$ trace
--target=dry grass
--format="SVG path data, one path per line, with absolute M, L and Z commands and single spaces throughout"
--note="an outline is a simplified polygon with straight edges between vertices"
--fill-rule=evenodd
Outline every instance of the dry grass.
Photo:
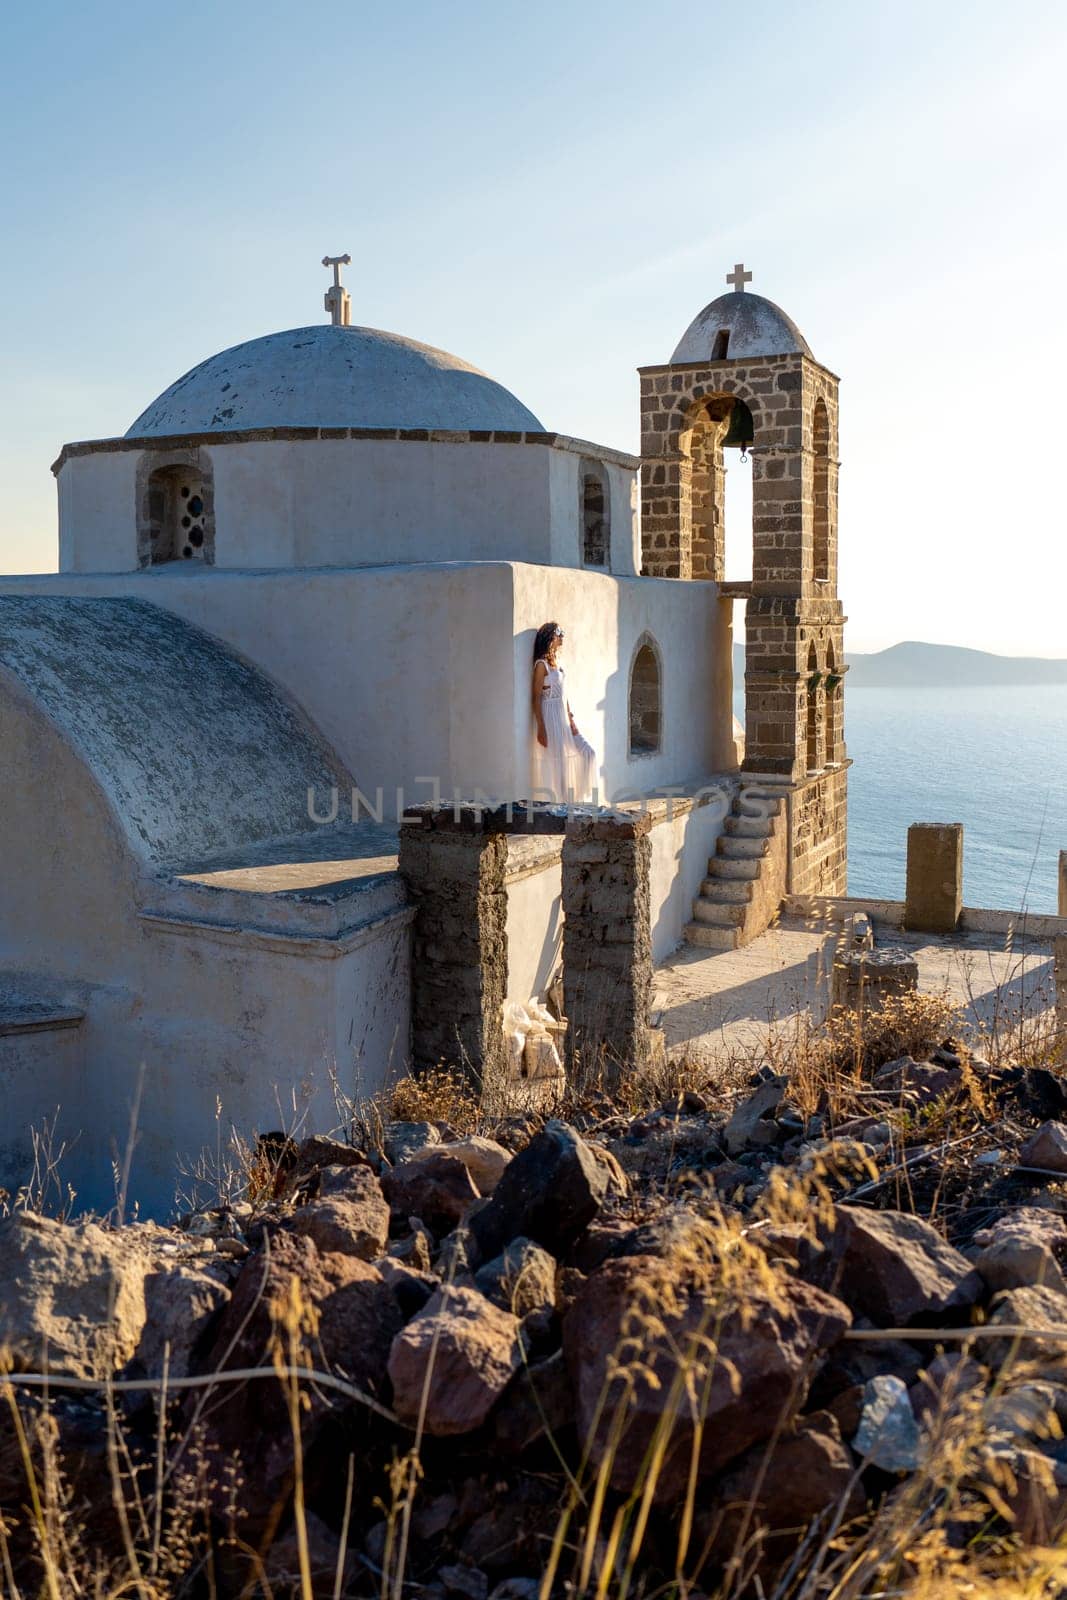
M 539 1600 L 947 1600 L 1042 1600 L 1067 1591 L 1067 1529 L 1043 1444 L 1060 1439 L 1054 1392 L 1039 1390 L 1027 1436 L 1011 1450 L 997 1446 L 996 1409 L 1040 1380 L 1067 1389 L 1067 1354 L 1034 1370 L 1015 1355 L 967 1392 L 946 1390 L 925 1431 L 920 1466 L 899 1480 L 858 1465 L 868 1509 L 850 1520 L 846 1497 L 778 1544 L 755 1500 L 742 1508 L 730 1549 L 709 1554 L 708 1487 L 696 1471 L 709 1389 L 720 1363 L 720 1336 L 728 1318 L 781 1296 L 783 1279 L 762 1241 L 770 1229 L 800 1230 L 813 1245 L 831 1224 L 841 1176 L 829 1157 L 802 1174 L 779 1167 L 751 1213 L 726 1208 L 712 1187 L 689 1186 L 686 1203 L 703 1224 L 646 1295 L 637 1294 L 605 1382 L 595 1428 L 584 1442 L 570 1428 L 551 1438 L 538 1469 L 560 1508 L 542 1548 Z M 351 1454 L 339 1462 L 333 1526 L 338 1536 L 329 1571 L 315 1556 L 300 1423 L 313 1381 L 299 1375 L 314 1341 L 315 1313 L 295 1296 L 275 1308 L 274 1360 L 293 1440 L 292 1494 L 276 1547 L 250 1549 L 220 1517 L 196 1434 L 164 1396 L 157 1437 L 146 1450 L 143 1419 L 131 1426 L 115 1394 L 104 1389 L 95 1410 L 100 1432 L 97 1467 L 81 1487 L 70 1481 L 59 1449 L 58 1394 L 31 1398 L 8 1382 L 0 1444 L 0 1593 L 4 1600 L 319 1600 L 353 1596 L 418 1600 L 436 1567 L 413 1534 L 415 1512 L 445 1480 L 436 1442 L 398 1430 L 373 1459 Z M 771 1027 L 759 1047 L 716 1065 L 655 1057 L 622 1084 L 608 1061 L 590 1062 L 561 1111 L 629 1116 L 694 1092 L 711 1098 L 766 1064 L 789 1078 L 789 1097 L 806 1116 L 821 1114 L 830 1127 L 871 1110 L 870 1080 L 877 1067 L 906 1053 L 921 1057 L 958 1024 L 945 998 L 920 994 L 892 1000 L 878 1013 L 833 1015 L 820 1026 L 801 1016 Z M 443 1069 L 401 1082 L 374 1102 L 345 1107 L 344 1127 L 380 1144 L 386 1120 L 446 1122 L 460 1133 L 494 1130 L 498 1112 L 480 1099 L 466 1072 Z M 888 1110 L 895 1145 L 951 1146 L 991 1120 L 982 1084 L 963 1048 L 964 1091 L 917 1108 L 903 1103 Z M 1020 1021 L 1006 1006 L 970 1050 L 996 1063 L 1056 1064 L 1059 1045 L 1051 1019 Z M 220 1139 L 219 1148 L 196 1174 L 197 1185 L 225 1194 L 269 1193 L 276 1176 L 268 1154 Z M 631 1489 L 612 1488 L 613 1469 L 631 1453 L 630 1424 L 637 1395 L 659 1392 L 661 1420 L 646 1439 Z M 905 1162 L 888 1195 L 890 1203 L 945 1220 L 941 1187 L 920 1195 Z M 54 1153 L 42 1144 L 34 1186 L 21 1201 L 66 1200 Z M 690 1456 L 683 1489 L 664 1509 L 661 1491 L 681 1427 Z M 988 1362 L 990 1346 L 981 1333 L 945 1329 L 945 1348 Z M 385 1542 L 366 1550 L 367 1507 L 377 1501 Z M 245 1491 L 234 1464 L 227 1489 L 236 1510 Z M 506 1478 L 511 1468 L 486 1456 L 486 1466 Z M 284 1541 L 293 1555 L 287 1567 L 275 1558 Z M 209 1379 L 201 1415 L 214 1404 Z

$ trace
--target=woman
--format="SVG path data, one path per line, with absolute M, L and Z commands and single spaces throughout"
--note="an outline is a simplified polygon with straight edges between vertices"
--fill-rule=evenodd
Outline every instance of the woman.
M 581 736 L 566 698 L 563 669 L 557 659 L 564 640 L 563 630 L 554 622 L 548 622 L 538 629 L 534 645 L 532 700 L 536 729 L 533 769 L 539 799 L 550 793 L 555 804 L 586 803 L 591 800 L 596 774 L 595 750 Z

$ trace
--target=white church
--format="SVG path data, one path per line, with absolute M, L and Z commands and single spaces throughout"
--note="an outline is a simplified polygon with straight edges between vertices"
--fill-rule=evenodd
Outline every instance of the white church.
M 149 404 L 122 436 L 65 444 L 58 457 L 59 573 L 0 579 L 0 1069 L 5 1087 L 0 1184 L 14 1187 L 28 1171 L 32 1129 L 53 1116 L 83 1202 L 110 1204 L 111 1155 L 138 1123 L 132 1189 L 151 1211 L 171 1203 L 178 1157 L 190 1159 L 229 1129 L 332 1128 L 336 1094 L 371 1094 L 410 1066 L 413 909 L 397 871 L 398 818 L 404 807 L 442 796 L 521 798 L 530 794 L 532 638 L 547 619 L 565 629 L 570 704 L 596 755 L 603 800 L 671 795 L 652 832 L 652 953 L 659 961 L 687 937 L 714 953 L 755 936 L 787 893 L 845 891 L 842 613 L 837 596 L 837 384 L 781 309 L 747 289 L 743 268 L 687 329 L 669 362 L 641 369 L 642 457 L 553 433 L 511 391 L 459 358 L 408 338 L 352 325 L 340 258 L 326 300 L 329 322 L 264 336 L 202 360 Z M 559 845 L 517 838 L 508 861 L 508 997 L 544 992 L 559 957 Z M 732 582 L 724 569 L 724 459 L 743 451 L 753 478 L 753 576 Z M 733 719 L 732 616 L 736 600 L 747 605 L 746 730 L 740 739 Z M 759 835 L 738 819 L 737 798 L 748 778 L 782 798 Z

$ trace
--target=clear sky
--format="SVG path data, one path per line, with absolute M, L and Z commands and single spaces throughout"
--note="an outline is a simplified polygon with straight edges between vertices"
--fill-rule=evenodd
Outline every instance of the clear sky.
M 508 385 L 553 429 L 636 450 L 638 365 L 661 362 L 739 258 L 754 269 L 753 288 L 783 305 L 842 384 L 842 589 L 853 650 L 916 637 L 1014 653 L 1067 656 L 1063 437 L 1067 427 L 1067 217 L 1067 7 L 1042 1 L 768 0 L 671 8 L 638 0 L 305 5 L 42 1 L 6 8 L 1 26 L 3 187 L 0 570 L 50 571 L 56 560 L 53 460 L 63 441 L 120 433 L 159 390 L 209 353 L 269 331 L 324 320 L 322 254 L 350 251 L 353 319 L 452 349 Z

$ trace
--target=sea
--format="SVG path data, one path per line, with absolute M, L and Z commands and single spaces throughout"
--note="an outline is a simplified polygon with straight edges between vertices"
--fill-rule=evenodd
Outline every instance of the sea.
M 859 897 L 903 899 L 907 828 L 913 822 L 961 822 L 964 826 L 964 905 L 1055 914 L 1059 851 L 1067 848 L 1067 685 L 925 688 L 849 688 L 846 679 L 845 736 L 849 759 L 848 894 Z

